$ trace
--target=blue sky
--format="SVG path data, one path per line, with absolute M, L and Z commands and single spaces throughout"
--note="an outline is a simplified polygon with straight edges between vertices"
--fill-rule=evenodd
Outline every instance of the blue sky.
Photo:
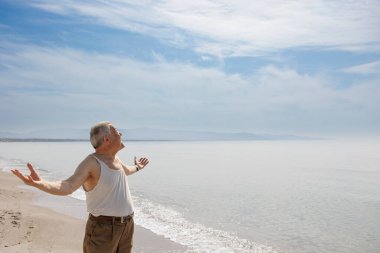
M 222 132 L 242 132 L 284 134 L 298 134 L 318 136 L 351 135 L 380 135 L 380 28 L 380 1 L 256 1 L 252 0 L 220 1 L 195 0 L 189 1 L 32 1 L 12 1 L 0 0 L 0 131 L 20 132 L 50 128 L 87 128 L 97 121 L 110 120 L 121 128 L 138 128 L 142 127 L 187 130 L 202 130 Z

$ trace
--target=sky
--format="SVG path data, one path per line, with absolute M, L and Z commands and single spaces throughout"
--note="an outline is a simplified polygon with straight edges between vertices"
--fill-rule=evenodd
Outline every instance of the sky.
M 0 0 L 0 131 L 21 132 L 53 128 L 88 128 L 96 122 L 107 120 L 122 128 L 149 128 L 225 132 L 241 132 L 279 134 L 297 134 L 323 137 L 339 135 L 360 136 L 380 136 L 380 0 L 335 1 L 325 0 L 295 1 L 266 1 L 246 0 L 224 1 L 198 0 L 186 1 L 158 0 L 130 1 L 112 0 L 108 1 L 34 0 Z

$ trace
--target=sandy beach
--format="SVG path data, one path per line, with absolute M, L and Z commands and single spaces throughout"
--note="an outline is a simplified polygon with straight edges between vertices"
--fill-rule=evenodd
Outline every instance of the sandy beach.
M 6 172 L 0 172 L 0 253 L 27 253 L 31 252 L 40 253 L 48 252 L 65 253 L 77 253 L 82 252 L 82 243 L 86 220 L 86 211 L 85 204 L 81 201 L 68 197 L 53 196 L 39 192 L 30 187 L 23 186 L 21 181 L 10 173 Z M 137 225 L 136 227 L 133 252 L 186 252 L 186 247 L 182 246 Z

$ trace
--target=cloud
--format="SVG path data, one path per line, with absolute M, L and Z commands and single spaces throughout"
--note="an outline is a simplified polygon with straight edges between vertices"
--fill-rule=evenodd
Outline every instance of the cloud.
M 361 74 L 365 75 L 369 74 L 373 74 L 380 75 L 380 61 L 377 61 L 369 63 L 359 65 L 344 69 L 343 71 L 347 73 Z
M 343 89 L 336 89 L 329 76 L 302 74 L 293 69 L 276 67 L 270 65 L 263 67 L 250 76 L 242 76 L 235 74 L 227 74 L 215 68 L 202 68 L 189 64 L 167 61 L 159 56 L 155 62 L 148 63 L 111 55 L 91 53 L 65 48 L 44 48 L 33 46 L 20 46 L 14 45 L 12 49 L 0 52 L 1 71 L 0 92 L 0 111 L 3 116 L 0 127 L 10 127 L 15 128 L 27 125 L 31 127 L 43 124 L 59 127 L 75 124 L 82 124 L 84 128 L 100 119 L 110 119 L 122 126 L 135 127 L 158 127 L 180 129 L 193 129 L 231 131 L 271 132 L 286 133 L 344 131 L 379 131 L 380 123 L 374 115 L 380 115 L 380 89 L 375 81 L 358 82 L 351 86 Z
M 59 1 L 35 1 L 31 3 L 34 7 L 51 12 L 72 17 L 76 16 L 91 22 L 152 36 L 164 42 L 180 47 L 192 49 L 200 53 L 222 56 L 244 56 L 261 55 L 266 53 L 290 48 L 303 47 L 320 47 L 326 49 L 357 51 L 376 51 L 380 49 L 380 35 L 378 31 L 380 24 L 380 6 L 378 0 L 356 1 L 330 1 L 324 0 L 302 1 L 254 1 L 248 0 L 226 1 L 197 0 L 189 1 L 102 1 L 82 1 L 63 0 Z

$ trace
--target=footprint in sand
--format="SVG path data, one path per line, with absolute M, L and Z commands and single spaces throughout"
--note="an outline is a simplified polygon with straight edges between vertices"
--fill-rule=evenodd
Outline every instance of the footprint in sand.
M 22 214 L 18 211 L 19 212 L 14 212 L 10 210 L 0 210 L 0 222 L 1 224 L 5 224 L 5 222 L 9 220 L 12 225 L 13 223 L 13 227 L 20 227 L 20 222 Z
M 5 218 L 7 211 L 5 210 L 0 210 L 0 224 L 5 224 L 6 218 Z
M 34 223 L 30 222 L 27 229 L 26 235 L 24 236 L 27 241 L 30 242 L 31 242 L 31 237 L 33 229 L 37 227 L 36 226 L 32 224 Z

